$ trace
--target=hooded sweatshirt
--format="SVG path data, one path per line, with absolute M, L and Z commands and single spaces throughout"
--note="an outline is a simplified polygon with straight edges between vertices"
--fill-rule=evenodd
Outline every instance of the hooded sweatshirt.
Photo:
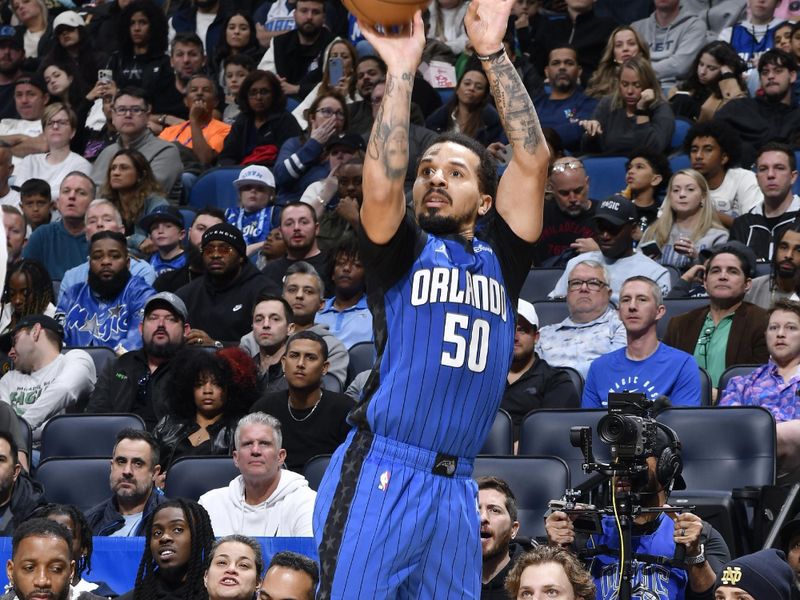
M 705 43 L 707 30 L 705 22 L 683 8 L 674 21 L 665 27 L 660 26 L 656 21 L 655 12 L 645 19 L 634 22 L 632 26 L 649 45 L 652 65 L 663 89 L 667 89 L 675 85 L 679 79 L 684 79 L 697 53 Z
M 278 485 L 274 492 L 263 502 L 257 505 L 250 505 L 245 502 L 244 493 L 244 482 L 242 474 L 231 481 L 228 487 L 211 490 L 200 497 L 199 502 L 208 512 L 215 535 L 220 537 L 235 534 L 257 537 L 309 537 L 313 535 L 312 520 L 316 492 L 309 488 L 307 480 L 303 476 L 282 468 Z

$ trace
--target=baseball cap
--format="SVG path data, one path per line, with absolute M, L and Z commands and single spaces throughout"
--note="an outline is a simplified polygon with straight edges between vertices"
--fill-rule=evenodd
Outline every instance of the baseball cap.
M 221 241 L 229 244 L 238 252 L 241 257 L 246 257 L 246 243 L 242 233 L 238 228 L 228 223 L 219 223 L 207 229 L 204 233 L 201 240 L 201 248 L 203 248 L 209 243 L 215 241 Z
M 22 84 L 28 84 L 40 89 L 44 94 L 48 93 L 47 87 L 44 78 L 40 75 L 36 73 L 23 73 L 15 80 L 14 85 L 15 86 Z
M 57 334 L 62 340 L 64 335 L 64 330 L 61 324 L 51 317 L 39 314 L 41 315 L 28 315 L 21 318 L 10 332 L 12 340 L 15 334 L 22 329 L 30 328 L 37 324 Z
M 78 13 L 71 11 L 65 11 L 56 16 L 53 22 L 53 31 L 57 33 L 60 26 L 63 26 L 71 28 L 84 27 L 85 23 Z
M 718 574 L 716 588 L 728 586 L 742 589 L 749 594 L 756 600 L 791 600 L 794 574 L 792 569 L 786 561 L 785 555 L 782 551 L 774 549 L 765 549 L 733 560 L 727 563 Z
M 139 225 L 144 231 L 149 232 L 152 226 L 158 222 L 167 222 L 174 223 L 182 229 L 186 228 L 182 213 L 177 207 L 170 205 L 162 205 L 157 207 L 150 213 L 146 215 L 139 220 Z
M 603 220 L 611 223 L 615 225 L 622 225 L 633 222 L 637 219 L 637 214 L 635 206 L 630 200 L 621 195 L 617 194 L 607 198 L 599 203 L 592 218 L 595 220 Z
M 237 190 L 247 184 L 260 184 L 271 188 L 275 188 L 275 180 L 273 174 L 267 167 L 258 165 L 253 165 L 243 168 L 238 177 L 233 183 Z
M 186 322 L 188 321 L 188 312 L 185 304 L 180 297 L 171 292 L 160 292 L 150 297 L 144 305 L 144 315 L 159 307 L 165 307 Z
M 364 140 L 360 135 L 351 133 L 343 133 L 332 137 L 331 137 L 325 145 L 325 149 L 329 150 L 336 146 L 343 146 L 355 150 L 365 150 L 365 145 Z
M 785 523 L 780 530 L 780 538 L 781 546 L 786 553 L 790 550 L 789 545 L 794 537 L 800 534 L 800 516 L 798 516 L 793 519 Z
M 8 25 L 0 26 L 0 42 L 6 41 L 10 41 L 16 48 L 20 50 L 24 48 L 23 36 L 21 32 L 14 27 Z
M 537 314 L 534 305 L 522 299 L 518 299 L 517 315 L 522 317 L 531 325 L 538 329 L 539 325 L 538 315 Z

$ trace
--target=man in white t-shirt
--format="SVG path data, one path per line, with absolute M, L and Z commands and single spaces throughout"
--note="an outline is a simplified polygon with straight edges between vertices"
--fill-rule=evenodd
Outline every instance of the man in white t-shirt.
M 15 165 L 25 156 L 34 153 L 47 152 L 48 148 L 43 135 L 43 127 L 41 121 L 44 110 L 49 101 L 49 96 L 45 82 L 41 75 L 34 73 L 21 75 L 15 82 L 14 94 L 15 106 L 20 118 L 8 118 L 0 120 L 0 140 L 11 147 L 13 155 L 13 161 Z

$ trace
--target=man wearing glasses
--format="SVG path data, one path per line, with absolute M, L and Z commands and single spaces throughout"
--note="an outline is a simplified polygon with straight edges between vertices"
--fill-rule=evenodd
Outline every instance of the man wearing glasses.
M 222 342 L 238 342 L 242 336 L 252 330 L 252 309 L 257 299 L 262 293 L 280 295 L 280 289 L 247 260 L 244 236 L 236 227 L 227 223 L 221 223 L 208 228 L 201 239 L 201 251 L 205 270 L 204 274 L 179 289 L 176 294 L 184 301 L 193 327 L 186 337 L 186 344 L 222 347 Z
M 709 305 L 674 317 L 670 321 L 664 339 L 665 343 L 693 354 L 698 364 L 709 372 L 714 389 L 718 387 L 719 378 L 728 366 L 738 364 L 765 364 L 769 357 L 765 338 L 768 316 L 766 310 L 743 300 L 751 285 L 751 278 L 755 271 L 755 254 L 740 242 L 729 242 L 714 247 L 705 269 L 705 285 L 709 298 Z
M 123 89 L 116 95 L 112 109 L 112 123 L 119 136 L 117 142 L 104 148 L 93 165 L 92 178 L 99 187 L 105 183 L 109 164 L 113 156 L 122 148 L 132 148 L 143 154 L 150 164 L 155 178 L 167 195 L 179 177 L 183 169 L 179 152 L 174 144 L 160 139 L 152 134 L 148 127 L 151 107 L 144 91 L 138 88 L 129 87 Z
M 666 268 L 639 252 L 634 252 L 632 232 L 637 225 L 637 213 L 633 202 L 620 195 L 614 195 L 601 202 L 597 208 L 594 219 L 596 229 L 594 240 L 599 247 L 599 251 L 586 252 L 568 262 L 564 273 L 548 296 L 552 299 L 565 297 L 568 290 L 568 277 L 577 263 L 586 260 L 593 260 L 605 266 L 610 274 L 611 301 L 618 304 L 620 286 L 629 277 L 642 274 L 656 282 L 665 296 L 671 288 L 670 275 Z
M 599 262 L 583 259 L 569 272 L 566 301 L 570 315 L 560 323 L 541 327 L 537 350 L 541 359 L 552 365 L 573 367 L 586 379 L 591 363 L 600 356 L 626 346 L 626 332 L 615 307 L 610 301 L 611 293 L 609 271 Z
M 673 406 L 699 406 L 701 389 L 698 367 L 691 355 L 659 341 L 656 330 L 657 323 L 665 314 L 660 285 L 645 276 L 632 276 L 622 284 L 619 295 L 619 314 L 626 331 L 626 346 L 597 358 L 589 369 L 581 404 L 582 408 L 606 408 L 608 393 L 625 391 L 643 393 L 650 400 L 655 400 L 660 396 L 668 396 Z

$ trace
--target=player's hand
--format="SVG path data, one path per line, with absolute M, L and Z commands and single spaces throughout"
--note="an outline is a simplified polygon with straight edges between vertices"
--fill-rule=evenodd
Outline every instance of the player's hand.
M 485 56 L 496 52 L 503 47 L 503 40 L 508 24 L 508 20 L 516 0 L 472 0 L 464 18 L 464 25 L 471 44 L 477 53 Z
M 570 518 L 565 512 L 559 511 L 553 511 L 545 520 L 545 526 L 548 539 L 550 543 L 565 546 L 571 545 L 575 540 L 574 526 Z
M 589 136 L 593 137 L 597 135 L 601 135 L 603 133 L 601 125 L 599 121 L 595 120 L 580 120 L 579 124 L 586 132 Z
M 411 24 L 391 33 L 382 33 L 377 31 L 374 26 L 358 21 L 362 34 L 378 53 L 386 64 L 388 73 L 415 73 L 422 59 L 422 53 L 425 46 L 425 29 L 422 19 L 421 11 L 417 11 Z
M 688 512 L 677 514 L 671 511 L 666 513 L 674 522 L 674 540 L 676 544 L 683 544 L 686 548 L 686 556 L 695 556 L 699 554 L 700 550 L 700 540 L 703 527 L 702 520 L 696 515 Z M 669 507 L 669 505 L 664 505 L 664 507 Z

